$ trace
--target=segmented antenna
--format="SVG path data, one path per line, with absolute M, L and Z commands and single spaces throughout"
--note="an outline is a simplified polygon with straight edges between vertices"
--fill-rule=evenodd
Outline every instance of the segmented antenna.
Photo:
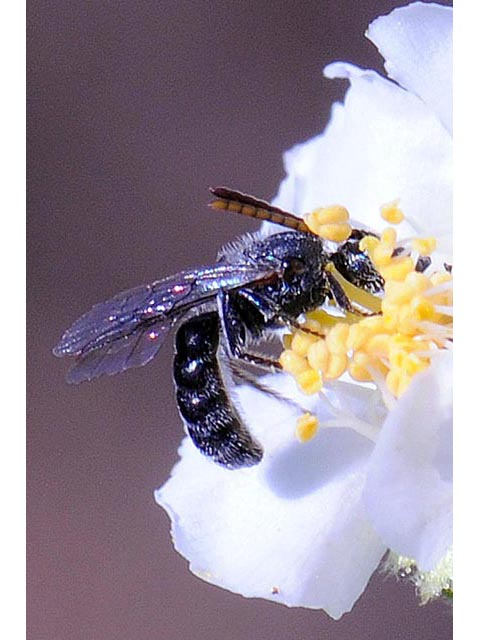
M 230 211 L 258 219 L 267 221 L 300 231 L 305 232 L 311 232 L 302 219 L 277 207 L 272 205 L 268 202 L 226 187 L 211 187 L 210 192 L 217 198 L 211 202 L 209 206 L 215 209 Z

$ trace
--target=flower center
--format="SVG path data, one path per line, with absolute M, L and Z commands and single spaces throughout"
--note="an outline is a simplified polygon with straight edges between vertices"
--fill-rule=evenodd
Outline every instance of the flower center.
M 342 287 L 352 303 L 364 311 L 359 313 L 345 312 L 330 302 L 307 314 L 301 327 L 284 336 L 284 350 L 279 358 L 283 368 L 294 376 L 299 387 L 306 394 L 318 393 L 327 381 L 335 380 L 347 372 L 355 381 L 372 383 L 379 388 L 388 408 L 405 392 L 416 374 L 426 369 L 441 350 L 450 348 L 453 334 L 453 276 L 448 265 L 438 270 L 432 267 L 436 246 L 435 238 L 414 237 L 399 241 L 394 226 L 387 226 L 379 236 L 367 235 L 359 241 L 359 249 L 367 254 L 385 281 L 382 295 L 374 295 L 349 283 L 331 264 L 327 267 Z M 344 207 L 335 206 L 315 211 L 306 217 L 307 224 L 314 233 L 330 241 L 340 243 L 349 237 L 351 230 L 348 213 Z M 405 218 L 396 201 L 382 208 L 381 215 L 390 224 L 399 224 Z M 307 434 L 313 433 L 315 429 L 306 429 Z

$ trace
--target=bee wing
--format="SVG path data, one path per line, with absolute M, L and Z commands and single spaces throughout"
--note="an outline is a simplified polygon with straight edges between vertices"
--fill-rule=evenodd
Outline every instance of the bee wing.
M 88 312 L 75 321 L 52 351 L 57 357 L 74 356 L 76 361 L 67 378 L 69 382 L 77 383 L 96 378 L 104 374 L 111 375 L 129 368 L 144 365 L 155 356 L 176 319 L 190 308 L 214 298 L 221 288 L 229 289 L 243 286 L 269 276 L 273 273 L 251 265 L 218 264 L 212 267 L 184 272 L 149 285 L 141 286 L 118 294 L 110 300 L 96 305 Z

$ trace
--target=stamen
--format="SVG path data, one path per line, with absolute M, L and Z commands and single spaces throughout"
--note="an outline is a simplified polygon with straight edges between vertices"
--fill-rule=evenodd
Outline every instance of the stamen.
M 343 414 L 343 415 L 333 419 L 321 422 L 319 426 L 323 429 L 328 428 L 344 428 L 351 429 L 360 435 L 375 443 L 377 440 L 379 429 L 373 425 L 352 415 Z
M 305 413 L 297 419 L 297 422 L 295 434 L 298 440 L 303 443 L 310 441 L 316 434 L 318 430 L 319 425 L 319 421 L 316 417 L 309 413 Z
M 376 385 L 382 395 L 384 403 L 388 410 L 392 410 L 396 403 L 396 397 L 390 389 L 384 378 L 379 370 L 374 367 L 370 365 L 367 368 L 372 380 Z
M 425 291 L 424 295 L 427 296 L 433 296 L 437 294 L 442 293 L 453 290 L 453 282 L 450 278 L 449 280 L 431 288 L 426 291 Z
M 297 383 L 302 391 L 307 395 L 312 395 L 318 393 L 321 389 L 323 385 L 323 381 L 322 376 L 320 372 L 310 368 L 307 370 L 300 373 L 296 376 Z
M 359 248 L 367 254 L 384 280 L 383 295 L 374 295 L 353 285 L 330 263 L 325 267 L 340 285 L 354 310 L 347 312 L 330 299 L 320 309 L 307 313 L 304 323 L 293 328 L 291 336 L 284 336 L 285 349 L 280 358 L 283 369 L 294 376 L 300 389 L 307 394 L 317 394 L 325 400 L 324 383 L 331 390 L 333 382 L 347 371 L 355 381 L 372 383 L 377 387 L 387 408 L 391 409 L 409 386 L 416 374 L 426 369 L 434 358 L 445 349 L 450 349 L 453 332 L 453 277 L 450 271 L 428 272 L 432 263 L 430 256 L 436 249 L 436 238 L 425 236 L 398 240 L 396 229 L 387 226 L 379 237 L 368 235 L 359 240 Z M 320 234 L 330 225 L 347 224 L 348 212 L 342 207 L 330 207 L 313 212 L 307 221 L 311 229 Z M 339 412 L 330 405 L 334 418 L 323 423 L 322 427 L 342 427 L 349 426 L 373 439 L 370 426 L 360 425 L 355 417 Z M 382 217 L 393 225 L 406 219 L 395 201 L 382 208 Z M 419 260 L 428 261 L 424 268 L 417 270 Z M 307 424 L 313 424 L 311 416 Z
M 348 239 L 352 230 L 351 226 L 348 222 L 349 218 L 349 213 L 346 208 L 338 205 L 334 205 L 316 209 L 313 212 L 305 216 L 305 221 L 310 230 L 317 235 L 328 240 L 338 243 L 342 242 Z
M 443 305 L 434 305 L 436 312 L 445 315 L 454 317 L 453 316 L 453 310 L 451 306 Z
M 419 255 L 424 256 L 429 256 L 435 251 L 437 244 L 436 238 L 430 237 L 428 238 L 414 238 L 412 241 L 412 247 Z
M 403 211 L 398 207 L 399 201 L 398 199 L 386 204 L 381 207 L 380 211 L 382 218 L 391 224 L 398 224 L 402 222 L 405 218 Z

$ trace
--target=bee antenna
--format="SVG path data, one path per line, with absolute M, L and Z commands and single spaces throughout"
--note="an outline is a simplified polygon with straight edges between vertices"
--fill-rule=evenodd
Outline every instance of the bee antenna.
M 210 192 L 216 197 L 209 205 L 212 209 L 230 211 L 250 217 L 271 222 L 282 226 L 304 232 L 311 233 L 303 219 L 272 205 L 268 202 L 226 187 L 210 187 Z

